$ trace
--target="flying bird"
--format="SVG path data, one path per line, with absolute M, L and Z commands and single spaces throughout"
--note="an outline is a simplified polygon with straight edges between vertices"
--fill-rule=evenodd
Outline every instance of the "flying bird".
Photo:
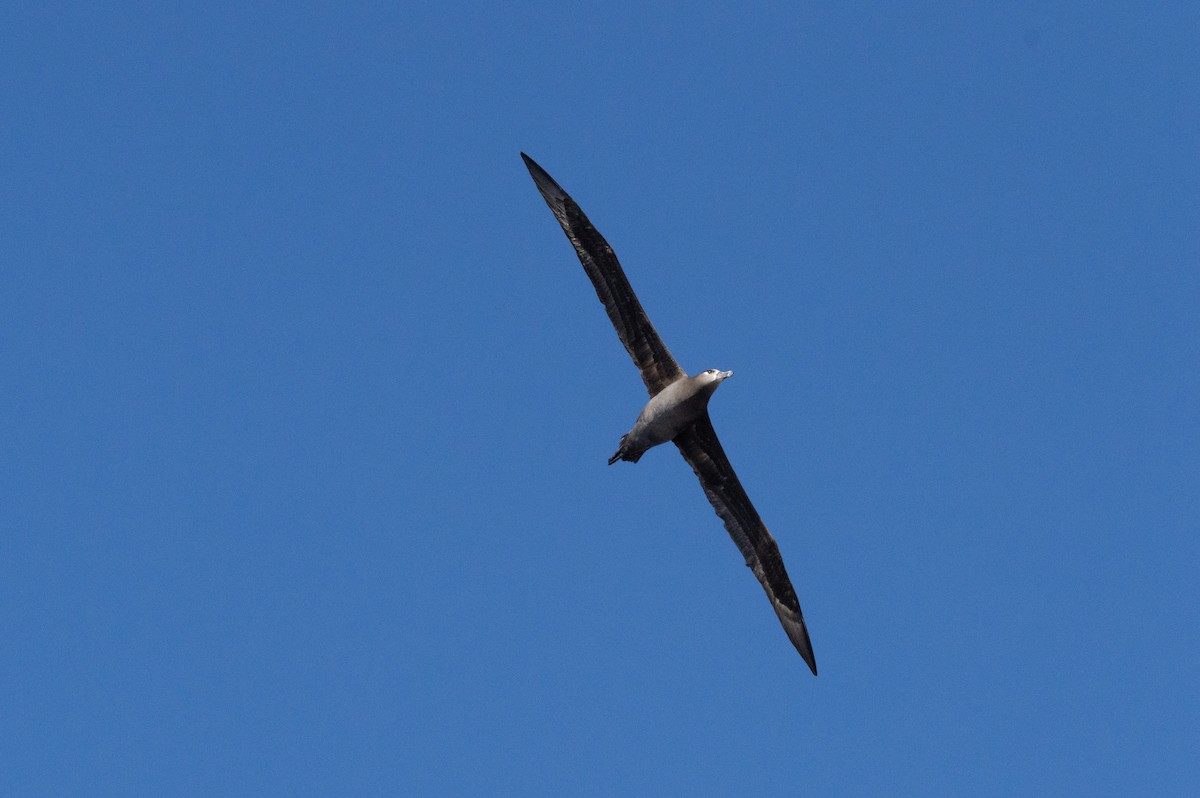
M 608 460 L 610 465 L 619 460 L 637 462 L 648 449 L 671 440 L 698 477 L 705 494 L 768 597 L 791 642 L 816 676 L 818 670 L 801 609 L 776 543 L 752 505 L 725 454 L 710 421 L 706 407 L 715 389 L 734 372 L 709 369 L 690 377 L 675 361 L 646 315 L 612 249 L 569 195 L 532 159 L 520 153 L 538 189 L 573 246 L 620 339 L 639 370 L 650 397 L 630 431 L 622 437 L 616 453 Z

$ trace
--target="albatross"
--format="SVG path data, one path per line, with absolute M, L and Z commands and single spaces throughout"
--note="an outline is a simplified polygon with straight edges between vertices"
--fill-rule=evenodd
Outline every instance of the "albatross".
M 817 666 L 799 602 L 776 543 L 750 501 L 721 446 L 706 410 L 713 392 L 734 372 L 709 369 L 690 377 L 675 361 L 646 315 L 612 249 L 574 201 L 549 174 L 523 152 L 522 157 L 538 189 L 573 246 L 624 347 L 639 370 L 650 397 L 630 431 L 623 436 L 616 452 L 608 461 L 610 465 L 620 460 L 636 463 L 648 449 L 671 440 L 697 476 L 710 503 L 763 588 L 790 641 L 816 676 Z

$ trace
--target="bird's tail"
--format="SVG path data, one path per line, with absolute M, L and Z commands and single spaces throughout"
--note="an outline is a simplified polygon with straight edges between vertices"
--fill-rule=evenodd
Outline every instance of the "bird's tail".
M 614 464 L 617 460 L 627 461 L 636 463 L 645 451 L 636 451 L 628 445 L 629 434 L 622 436 L 618 449 L 614 455 L 609 458 L 608 463 L 610 465 Z

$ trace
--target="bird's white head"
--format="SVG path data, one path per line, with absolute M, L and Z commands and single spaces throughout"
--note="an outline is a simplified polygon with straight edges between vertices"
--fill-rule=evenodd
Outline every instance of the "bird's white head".
M 733 375 L 733 371 L 720 371 L 716 369 L 709 369 L 696 376 L 702 379 L 707 383 L 714 383 L 718 384 Z

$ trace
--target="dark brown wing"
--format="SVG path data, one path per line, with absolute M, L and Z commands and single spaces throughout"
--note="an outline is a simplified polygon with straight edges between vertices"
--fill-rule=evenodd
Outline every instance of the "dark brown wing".
M 574 201 L 544 170 L 525 154 L 520 153 L 537 187 L 575 249 L 621 341 L 637 366 L 650 395 L 654 395 L 676 380 L 686 375 L 669 352 L 649 320 L 632 289 L 612 249 Z
M 798 599 L 789 578 L 777 545 L 748 498 L 725 454 L 706 413 L 673 440 L 698 477 L 706 495 L 766 593 L 789 638 L 816 676 L 817 667 Z

